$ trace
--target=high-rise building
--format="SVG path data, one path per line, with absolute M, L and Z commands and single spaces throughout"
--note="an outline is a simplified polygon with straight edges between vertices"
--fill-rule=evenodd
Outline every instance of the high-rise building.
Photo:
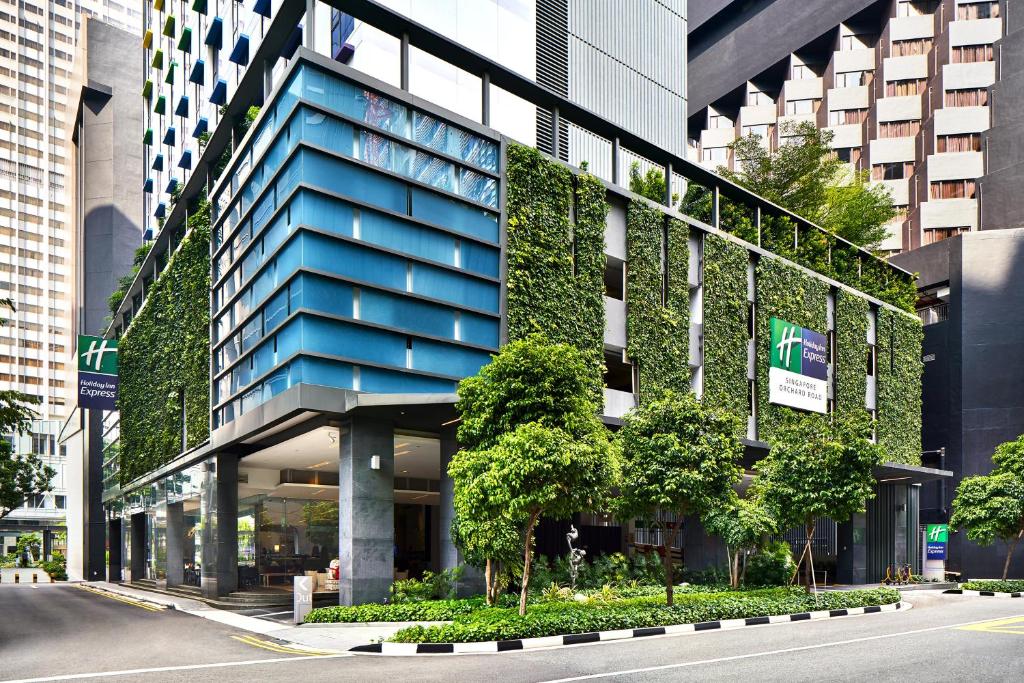
M 0 298 L 11 297 L 17 308 L 8 327 L 0 328 L 0 389 L 15 389 L 39 398 L 39 419 L 59 419 L 67 415 L 65 389 L 72 379 L 65 363 L 72 347 L 70 311 L 73 297 L 70 210 L 68 203 L 70 171 L 66 152 L 68 124 L 76 113 L 69 110 L 69 95 L 72 85 L 75 55 L 85 17 L 94 17 L 136 32 L 142 23 L 138 0 L 10 0 L 0 4 L 0 229 Z
M 809 122 L 832 131 L 835 152 L 857 169 L 869 171 L 872 180 L 889 188 L 900 212 L 880 248 L 890 252 L 904 251 L 977 229 L 1015 227 L 1024 217 L 1018 208 L 1015 219 L 1007 191 L 1013 176 L 985 182 L 986 157 L 1005 159 L 1010 150 L 992 148 L 987 134 L 999 105 L 1000 59 L 1007 6 L 1005 0 L 843 0 L 826 4 L 789 0 L 760 1 L 757 12 L 738 0 L 714 0 L 702 4 L 690 23 L 690 132 L 692 157 L 709 166 L 739 167 L 727 146 L 739 136 L 758 135 L 769 148 L 786 143 L 787 124 Z M 1015 118 L 1009 109 L 1003 120 Z

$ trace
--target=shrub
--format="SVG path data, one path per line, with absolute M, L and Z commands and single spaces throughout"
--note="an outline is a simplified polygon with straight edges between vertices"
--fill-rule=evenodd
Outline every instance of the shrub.
M 456 598 L 456 586 L 462 575 L 464 568 L 460 566 L 455 568 L 446 569 L 436 574 L 430 571 L 425 571 L 422 579 L 407 579 L 395 581 L 390 588 L 391 603 L 398 603 L 419 602 L 429 600 L 452 600 Z
M 968 590 L 1002 592 L 1024 592 L 1024 580 L 972 580 L 962 584 L 961 588 Z
M 888 588 L 826 592 L 811 596 L 796 588 L 720 594 L 680 594 L 675 606 L 665 606 L 663 596 L 627 599 L 609 603 L 553 602 L 532 606 L 524 617 L 509 609 L 492 608 L 457 617 L 453 623 L 440 626 L 415 626 L 400 630 L 390 638 L 394 642 L 469 642 L 538 637 L 553 635 L 636 628 L 793 613 L 815 610 L 825 610 L 894 603 L 899 600 L 899 592 Z
M 62 581 L 67 580 L 66 563 L 66 558 L 61 552 L 53 552 L 51 560 L 43 561 L 38 564 L 49 576 L 55 580 Z
M 305 618 L 305 623 L 349 623 L 372 622 L 425 621 L 450 621 L 459 616 L 469 614 L 484 607 L 483 597 L 475 597 L 471 599 L 410 602 L 391 604 L 372 603 L 354 606 L 333 606 L 314 609 Z
M 785 541 L 778 541 L 761 549 L 755 554 L 747 558 L 745 581 L 746 585 L 762 586 L 785 585 L 789 583 L 793 570 L 793 562 L 790 544 Z

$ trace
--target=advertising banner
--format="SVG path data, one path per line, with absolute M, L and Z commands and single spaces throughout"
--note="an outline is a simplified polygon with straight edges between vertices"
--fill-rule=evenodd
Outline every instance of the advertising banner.
M 811 412 L 827 413 L 827 338 L 821 334 L 774 317 L 770 319 L 771 331 L 770 339 L 771 353 L 769 376 L 769 402 Z
M 118 367 L 118 341 L 92 336 L 78 335 L 78 403 L 80 408 L 87 409 L 115 410 L 119 386 Z
M 945 560 L 948 541 L 948 525 L 944 524 L 928 524 L 926 530 L 926 559 L 933 560 Z

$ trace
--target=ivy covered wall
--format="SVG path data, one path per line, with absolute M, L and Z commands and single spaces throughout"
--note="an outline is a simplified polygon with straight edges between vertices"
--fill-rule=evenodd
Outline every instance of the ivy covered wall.
M 640 398 L 645 401 L 660 390 L 688 391 L 690 387 L 689 340 L 688 226 L 684 222 L 666 218 L 663 213 L 641 201 L 630 201 L 627 211 L 626 240 L 627 253 L 626 284 L 628 355 L 638 367 Z M 666 276 L 663 261 L 668 269 Z
M 836 334 L 836 357 L 834 361 L 836 411 L 842 413 L 854 414 L 858 409 L 863 412 L 865 404 L 867 377 L 867 337 L 869 305 L 868 300 L 840 289 L 836 294 L 835 314 Z
M 189 232 L 161 275 L 151 286 L 144 306 L 119 342 L 120 368 L 120 480 L 123 485 L 167 462 L 182 452 L 182 399 L 184 403 L 186 436 L 185 449 L 200 445 L 209 438 L 209 372 L 210 212 L 208 202 L 202 201 L 189 221 Z
M 543 333 L 552 341 L 573 344 L 592 356 L 594 365 L 594 391 L 602 394 L 604 320 L 604 279 L 605 257 L 604 231 L 608 209 L 604 186 L 597 178 L 586 174 L 576 176 L 566 167 L 546 158 L 534 149 L 512 143 L 507 147 L 507 315 L 509 340 L 517 340 L 534 333 Z
M 906 464 L 919 465 L 921 453 L 921 381 L 923 368 L 921 354 L 923 335 L 922 325 L 918 318 L 900 314 L 886 309 L 879 309 L 877 324 L 876 353 L 878 358 L 877 391 L 877 406 L 878 420 L 876 430 L 877 439 L 887 450 L 892 461 Z
M 730 410 L 743 419 L 743 431 L 746 435 L 746 420 L 749 416 L 747 379 L 748 311 L 747 291 L 749 254 L 746 248 L 713 234 L 704 236 L 703 256 L 704 386 L 703 395 L 705 403 Z
M 827 301 L 829 285 L 790 266 L 770 258 L 760 258 L 756 268 L 756 306 L 758 439 L 770 443 L 774 440 L 780 426 L 793 419 L 797 413 L 789 408 L 769 403 L 770 331 L 770 317 L 777 317 L 797 325 L 820 331 L 827 330 Z

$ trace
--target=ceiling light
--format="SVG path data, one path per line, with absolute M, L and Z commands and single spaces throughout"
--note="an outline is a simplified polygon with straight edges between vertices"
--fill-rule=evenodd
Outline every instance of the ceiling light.
M 327 460 L 308 466 L 308 469 L 315 469 L 329 465 L 331 461 Z
M 408 470 L 401 470 L 401 473 L 408 473 Z

